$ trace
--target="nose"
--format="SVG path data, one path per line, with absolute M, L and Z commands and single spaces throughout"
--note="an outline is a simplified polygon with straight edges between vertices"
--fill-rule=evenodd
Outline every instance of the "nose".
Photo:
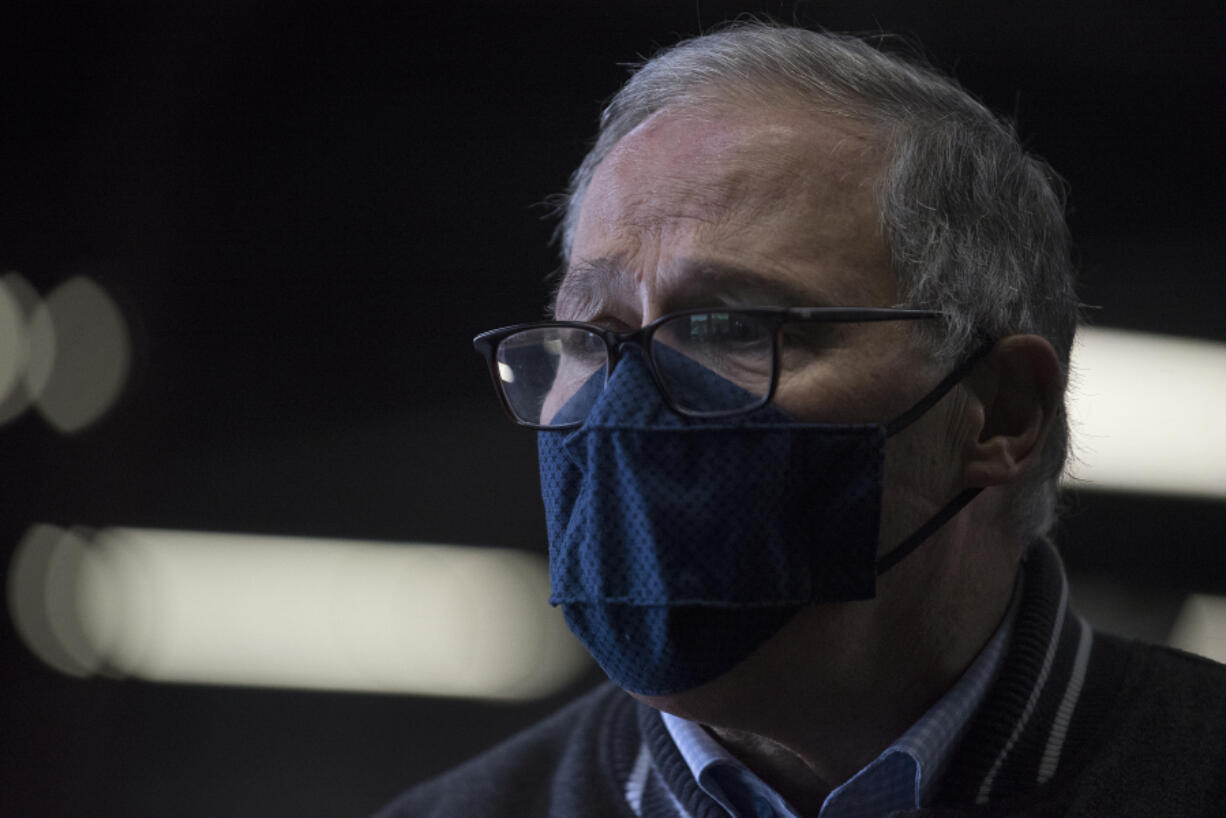
M 648 358 L 643 329 L 641 328 L 616 334 L 616 341 L 610 346 L 610 374 L 628 350 L 640 356 L 640 361 L 646 363 Z

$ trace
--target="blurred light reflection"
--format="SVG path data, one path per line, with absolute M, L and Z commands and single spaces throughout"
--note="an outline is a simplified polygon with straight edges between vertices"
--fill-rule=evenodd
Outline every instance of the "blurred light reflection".
M 32 405 L 52 427 L 64 434 L 76 433 L 96 422 L 116 403 L 126 381 L 130 365 L 131 347 L 127 326 L 113 299 L 94 280 L 81 276 L 71 278 L 54 289 L 44 300 L 22 276 L 11 272 L 0 278 L 0 425 L 17 418 Z
M 37 293 L 31 285 L 17 273 L 11 272 L 0 277 L 0 425 L 20 416 L 30 404 L 31 398 L 26 379 L 31 355 L 31 338 L 29 328 L 29 318 L 38 302 Z
M 117 401 L 129 371 L 130 343 L 125 322 L 113 299 L 92 279 L 77 276 L 56 287 L 36 309 L 30 323 L 31 338 L 38 342 L 34 349 L 54 352 L 31 358 L 28 376 L 31 390 L 37 397 L 36 406 L 47 422 L 62 433 L 77 432 L 94 423 Z
M 568 631 L 559 613 L 549 607 L 545 559 L 519 551 L 453 546 L 414 545 L 113 528 L 87 534 L 39 524 L 25 536 L 10 573 L 10 609 L 29 648 L 50 665 L 75 676 L 107 671 L 157 681 L 287 687 L 508 699 L 540 698 L 565 686 L 588 666 L 585 652 Z
M 1222 663 L 1226 663 L 1226 597 L 1196 594 L 1187 597 L 1168 642 L 1174 647 L 1201 655 Z
M 1222 406 L 1226 405 L 1226 343 L 1098 328 L 1081 328 L 1073 351 L 1069 411 L 1073 440 L 1073 459 L 1066 474 L 1066 484 L 1077 488 L 1125 490 L 1150 493 L 1226 497 L 1226 425 L 1222 421 Z

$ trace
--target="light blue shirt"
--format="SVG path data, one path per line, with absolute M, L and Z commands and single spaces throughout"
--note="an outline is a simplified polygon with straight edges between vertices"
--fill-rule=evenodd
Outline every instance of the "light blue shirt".
M 1001 625 L 957 683 L 931 708 L 918 721 L 879 756 L 828 795 L 820 812 L 821 818 L 876 818 L 895 810 L 914 809 L 924 805 L 931 796 L 954 747 L 998 671 L 1012 628 L 1020 595 L 1015 588 L 1014 598 Z M 800 818 L 799 813 L 762 780 L 740 762 L 698 724 L 662 712 L 664 723 L 697 784 L 734 818 Z

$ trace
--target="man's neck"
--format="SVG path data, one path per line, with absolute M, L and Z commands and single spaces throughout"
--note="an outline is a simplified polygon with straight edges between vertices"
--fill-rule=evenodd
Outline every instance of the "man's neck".
M 916 595 L 911 604 L 872 609 L 878 617 L 866 616 L 867 602 L 804 609 L 752 657 L 712 683 L 669 697 L 638 697 L 654 707 L 704 725 L 721 744 L 804 815 L 816 815 L 828 793 L 862 769 L 903 734 L 953 686 L 993 634 L 1006 612 L 1015 573 L 998 571 L 966 591 L 960 602 L 942 609 L 932 601 L 959 597 L 936 593 L 924 604 L 929 585 L 917 584 L 890 592 Z M 870 638 L 868 631 L 893 635 L 891 639 Z M 864 638 L 846 638 L 859 629 L 865 631 Z M 840 645 L 840 650 L 826 650 L 827 645 Z M 935 572 L 930 581 L 941 581 Z
M 851 682 L 815 694 L 809 684 L 810 697 L 794 690 L 774 700 L 785 705 L 782 712 L 764 706 L 756 715 L 756 727 L 749 729 L 711 724 L 704 726 L 723 746 L 804 815 L 817 815 L 827 795 L 870 763 L 917 721 L 957 679 L 957 671 L 938 676 L 912 677 L 906 686 L 889 679 L 885 685 Z M 836 707 L 825 706 L 836 701 Z

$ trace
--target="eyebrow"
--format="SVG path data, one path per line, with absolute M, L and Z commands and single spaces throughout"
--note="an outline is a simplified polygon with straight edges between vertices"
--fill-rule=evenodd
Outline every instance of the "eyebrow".
M 663 311 L 668 312 L 684 309 L 726 304 L 748 306 L 830 306 L 830 300 L 817 290 L 741 265 L 716 260 L 686 259 L 665 279 L 667 283 L 661 294 Z M 579 260 L 565 275 L 554 296 L 552 308 L 555 315 L 559 304 L 565 304 L 568 313 L 595 313 L 608 301 L 619 276 L 625 273 L 625 265 L 615 257 Z
M 819 290 L 755 269 L 732 263 L 697 259 L 682 262 L 664 296 L 664 305 L 669 310 L 708 306 L 713 298 L 721 303 L 748 306 L 827 306 L 828 299 Z
M 567 305 L 567 312 L 577 314 L 597 312 L 607 299 L 612 284 L 623 270 L 623 265 L 614 258 L 600 258 L 592 260 L 583 260 L 576 263 L 563 275 L 551 301 L 549 311 L 552 317 L 556 317 L 559 305 L 563 304 Z

